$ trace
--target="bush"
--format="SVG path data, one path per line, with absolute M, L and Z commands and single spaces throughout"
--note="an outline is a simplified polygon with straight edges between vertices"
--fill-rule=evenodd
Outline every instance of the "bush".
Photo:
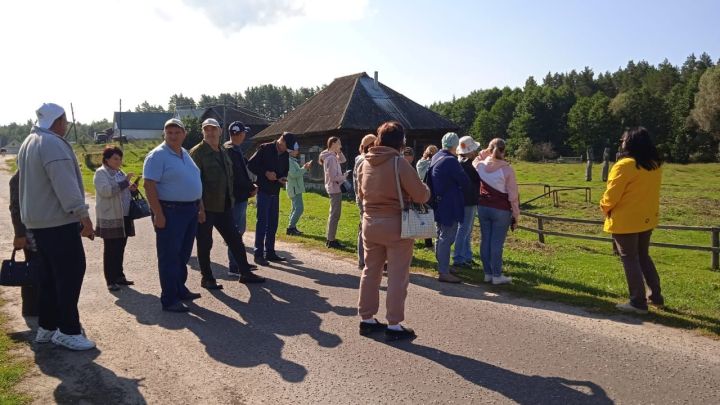
M 532 150 L 535 160 L 552 160 L 557 158 L 558 154 L 554 149 L 552 144 L 548 142 L 534 145 Z
M 511 138 L 508 143 L 508 154 L 512 156 L 517 159 L 525 161 L 537 161 L 534 151 L 533 145 L 531 139 L 526 137 L 521 139 Z

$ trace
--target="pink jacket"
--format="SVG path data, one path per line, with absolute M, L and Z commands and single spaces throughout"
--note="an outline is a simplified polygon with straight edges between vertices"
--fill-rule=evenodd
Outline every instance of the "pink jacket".
M 324 170 L 324 180 L 326 192 L 329 194 L 341 193 L 340 186 L 346 179 L 342 171 L 341 164 L 346 162 L 346 159 L 343 153 L 336 154 L 327 150 L 325 150 L 320 153 L 319 159 L 323 166 Z
M 493 158 L 488 152 L 484 151 L 474 160 L 473 165 L 477 170 L 482 182 L 502 193 L 507 193 L 513 217 L 518 221 L 520 216 L 519 201 L 519 192 L 515 172 L 507 161 Z

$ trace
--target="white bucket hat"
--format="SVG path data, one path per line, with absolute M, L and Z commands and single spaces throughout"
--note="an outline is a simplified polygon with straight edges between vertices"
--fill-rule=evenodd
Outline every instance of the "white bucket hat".
M 476 150 L 480 147 L 480 144 L 474 141 L 474 139 L 470 136 L 465 136 L 459 139 L 459 145 L 457 149 L 457 154 L 465 154 L 470 153 Z
M 63 115 L 65 111 L 62 107 L 56 104 L 52 103 L 45 103 L 36 110 L 37 120 L 37 127 L 45 129 L 49 129 L 55 121 Z

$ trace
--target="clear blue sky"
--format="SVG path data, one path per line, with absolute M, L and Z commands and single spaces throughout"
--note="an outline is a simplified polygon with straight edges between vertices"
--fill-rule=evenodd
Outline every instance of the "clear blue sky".
M 242 91 L 248 86 L 269 83 L 296 87 L 328 84 L 333 78 L 362 71 L 379 71 L 380 81 L 423 104 L 468 94 L 472 90 L 497 86 L 521 86 L 530 74 L 540 81 L 547 72 L 565 72 L 590 66 L 596 73 L 615 70 L 633 59 L 657 64 L 665 58 L 680 66 L 690 53 L 708 52 L 716 62 L 720 56 L 720 1 L 530 1 L 288 0 L 146 0 L 139 2 L 116 0 L 91 1 L 87 0 L 27 0 L 5 4 L 0 15 L 0 34 L 6 59 L 0 79 L 0 124 L 27 120 L 40 103 L 51 100 L 67 107 L 73 101 L 78 119 L 83 122 L 111 117 L 120 97 L 128 109 L 144 101 L 166 106 L 170 95 L 180 92 L 198 99 L 201 94 Z

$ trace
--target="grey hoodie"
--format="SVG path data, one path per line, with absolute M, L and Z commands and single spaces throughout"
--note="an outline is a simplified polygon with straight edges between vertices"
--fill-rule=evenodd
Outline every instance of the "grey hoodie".
M 28 229 L 39 229 L 55 227 L 77 222 L 84 217 L 88 217 L 88 206 L 85 201 L 85 194 L 78 162 L 70 144 L 62 137 L 46 129 L 34 127 L 19 149 L 17 161 L 20 177 L 20 201 L 22 221 Z

